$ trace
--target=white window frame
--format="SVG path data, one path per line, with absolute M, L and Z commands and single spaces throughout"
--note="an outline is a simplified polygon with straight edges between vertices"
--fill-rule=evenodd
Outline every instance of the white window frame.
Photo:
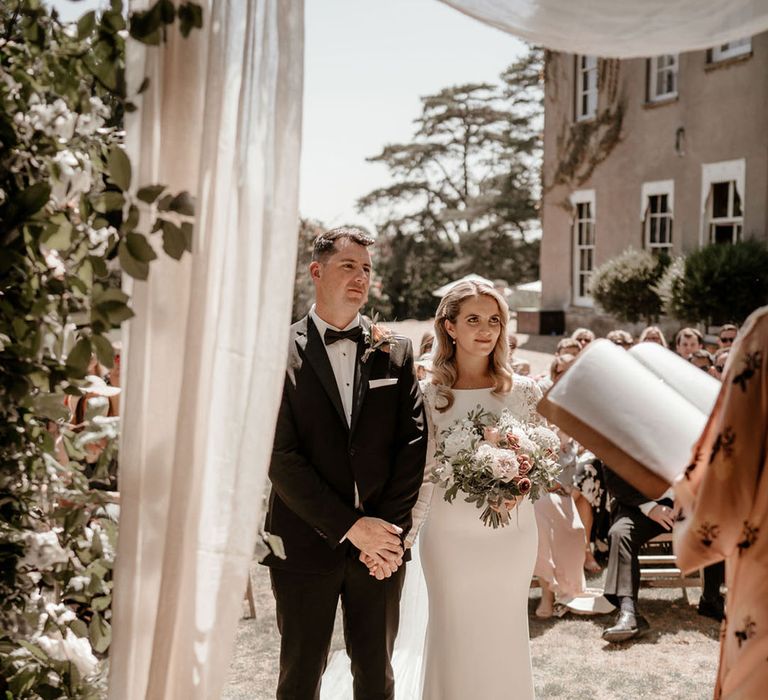
M 713 184 L 724 182 L 733 182 L 735 191 L 740 196 L 742 216 L 738 217 L 729 217 L 725 219 L 717 219 L 722 223 L 737 223 L 741 225 L 741 232 L 737 239 L 743 235 L 744 225 L 744 214 L 746 202 L 745 191 L 745 173 L 746 167 L 745 158 L 702 165 L 701 219 L 699 242 L 701 246 L 710 243 L 710 233 L 712 221 L 711 215 L 712 201 L 711 193 Z M 732 208 L 733 190 L 729 195 L 729 208 Z
M 576 121 L 582 121 L 595 117 L 597 111 L 598 93 L 598 60 L 596 56 L 576 55 Z M 583 104 L 586 97 L 586 110 Z
M 572 245 L 572 303 L 576 306 L 593 307 L 593 300 L 590 294 L 580 294 L 580 284 L 582 276 L 590 277 L 595 268 L 596 230 L 596 202 L 595 189 L 575 191 L 569 198 L 574 208 L 574 214 L 571 227 Z M 580 228 L 583 225 L 591 226 L 591 243 L 580 242 Z M 582 252 L 591 251 L 591 268 L 586 271 L 581 267 Z M 579 205 L 590 205 L 590 219 L 579 219 Z
M 711 49 L 711 62 L 718 62 L 749 54 L 752 50 L 751 41 L 750 37 L 740 39 L 716 46 Z
M 643 228 L 643 244 L 645 249 L 651 252 L 664 251 L 671 255 L 673 250 L 674 216 L 674 180 L 666 180 L 643 183 L 641 190 L 640 217 Z M 665 243 L 651 242 L 651 218 L 661 219 L 665 217 L 668 221 L 668 230 L 669 240 Z M 666 196 L 668 211 L 661 214 L 650 214 L 650 197 Z
M 660 102 L 675 98 L 678 94 L 678 78 L 679 58 L 677 54 L 667 54 L 654 57 L 649 60 L 649 102 Z M 666 90 L 667 76 L 672 75 L 673 90 Z M 660 92 L 663 89 L 667 91 Z

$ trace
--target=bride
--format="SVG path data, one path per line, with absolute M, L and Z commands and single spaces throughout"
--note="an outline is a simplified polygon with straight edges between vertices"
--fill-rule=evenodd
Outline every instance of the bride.
M 534 697 L 528 634 L 528 593 L 537 552 L 537 529 L 532 501 L 526 497 L 516 505 L 508 526 L 495 529 L 484 526 L 474 505 L 464 501 L 460 494 L 450 505 L 443 499 L 444 491 L 425 481 L 414 514 L 414 526 L 405 544 L 411 544 L 419 534 L 421 562 L 427 586 L 429 611 L 424 660 L 422 699 L 427 700 L 461 700 L 469 697 L 526 699 Z M 493 288 L 473 282 L 462 282 L 446 294 L 438 308 L 435 321 L 436 346 L 431 383 L 424 387 L 431 439 L 425 475 L 431 471 L 436 441 L 440 439 L 440 432 L 479 406 L 498 415 L 505 407 L 522 423 L 542 422 L 535 409 L 541 395 L 533 380 L 511 374 L 508 363 L 507 304 Z
M 414 558 L 408 565 L 400 609 L 401 624 L 392 661 L 397 700 L 465 700 L 469 698 L 512 698 L 526 700 L 534 697 L 528 633 L 528 593 L 537 552 L 537 530 L 533 506 L 529 498 L 506 504 L 513 509 L 508 526 L 495 529 L 483 525 L 477 508 L 459 496 L 450 504 L 443 499 L 444 491 L 425 479 L 413 515 L 413 527 L 406 540 L 406 546 L 414 546 Z M 512 376 L 508 363 L 507 304 L 491 286 L 465 281 L 452 288 L 440 301 L 435 320 L 435 344 L 432 381 L 422 383 L 431 431 L 425 475 L 429 474 L 435 462 L 435 451 L 441 432 L 479 406 L 498 415 L 505 407 L 522 423 L 542 423 L 535 407 L 542 394 L 534 382 L 526 377 Z M 347 661 L 338 653 L 331 660 L 323 680 L 322 698 L 351 697 Z

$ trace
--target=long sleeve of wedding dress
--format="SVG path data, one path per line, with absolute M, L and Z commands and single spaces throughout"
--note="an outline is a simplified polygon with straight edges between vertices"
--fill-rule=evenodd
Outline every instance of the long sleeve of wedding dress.
M 435 454 L 436 442 L 435 427 L 432 417 L 434 402 L 434 392 L 432 384 L 422 380 L 421 386 L 425 401 L 425 410 L 427 418 L 428 432 L 428 438 L 427 455 L 423 482 L 418 495 L 417 501 L 412 511 L 412 526 L 405 540 L 405 547 L 412 547 L 418 535 L 419 530 L 426 520 L 429 512 L 430 504 L 433 495 L 435 484 L 429 480 L 429 476 L 435 464 Z

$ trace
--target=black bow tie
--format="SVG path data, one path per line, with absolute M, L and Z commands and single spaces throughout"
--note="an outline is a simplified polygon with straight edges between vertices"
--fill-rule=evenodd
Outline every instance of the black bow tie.
M 359 341 L 362 336 L 362 329 L 360 325 L 357 326 L 348 330 L 340 331 L 330 328 L 325 329 L 324 340 L 326 345 L 330 345 L 336 342 L 336 341 L 346 339 L 355 342 Z

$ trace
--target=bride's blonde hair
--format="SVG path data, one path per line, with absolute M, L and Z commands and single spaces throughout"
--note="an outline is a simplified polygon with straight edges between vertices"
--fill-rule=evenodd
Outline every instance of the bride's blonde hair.
M 495 383 L 492 393 L 497 396 L 509 393 L 512 387 L 513 376 L 509 366 L 509 348 L 507 335 L 508 317 L 508 305 L 495 289 L 486 284 L 470 281 L 463 281 L 447 292 L 440 302 L 437 310 L 434 324 L 435 334 L 435 343 L 432 362 L 432 383 L 436 386 L 437 394 L 436 409 L 442 412 L 447 410 L 455 403 L 452 388 L 458 377 L 455 345 L 445 326 L 446 319 L 455 324 L 464 301 L 472 297 L 487 296 L 495 300 L 499 309 L 500 325 L 500 333 L 493 351 L 489 355 L 489 373 Z

